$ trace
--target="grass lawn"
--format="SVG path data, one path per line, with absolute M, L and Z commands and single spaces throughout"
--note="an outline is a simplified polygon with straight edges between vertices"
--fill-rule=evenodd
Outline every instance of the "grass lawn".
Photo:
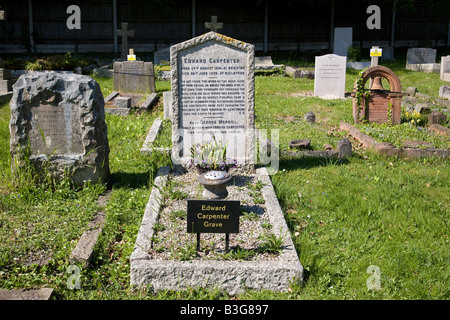
M 450 299 L 449 189 L 450 173 L 449 160 L 436 158 L 412 159 L 385 158 L 359 148 L 348 160 L 302 159 L 281 158 L 279 170 L 271 178 L 302 264 L 305 278 L 302 285 L 293 285 L 288 292 L 252 291 L 239 295 L 239 299 Z M 82 190 L 72 190 L 67 182 L 50 189 L 44 185 L 35 186 L 26 172 L 13 179 L 10 170 L 9 139 L 9 106 L 5 104 L 0 107 L 0 226 L 0 288 L 9 289 L 15 288 L 50 287 L 55 289 L 55 299 L 231 299 L 221 291 L 196 288 L 188 290 L 153 293 L 132 288 L 129 284 L 129 261 L 158 166 L 170 165 L 170 159 L 163 154 L 141 155 L 140 149 L 154 120 L 163 115 L 161 106 L 147 114 L 123 117 L 107 114 L 111 177 L 113 182 L 110 198 L 105 208 L 99 208 L 96 199 L 105 192 L 105 186 L 90 185 Z M 351 100 L 324 100 L 310 96 L 314 88 L 314 80 L 289 78 L 279 75 L 256 77 L 256 124 L 259 129 L 279 129 L 280 149 L 285 150 L 292 139 L 311 139 L 313 149 L 322 150 L 324 144 L 335 145 L 348 134 L 339 130 L 339 122 L 343 120 L 352 123 Z M 107 214 L 106 221 L 89 267 L 80 267 L 80 289 L 70 290 L 67 285 L 70 253 L 93 215 L 101 209 Z M 416 85 L 421 93 L 436 96 L 442 82 L 438 75 L 407 71 L 399 64 L 390 66 L 399 75 L 403 88 Z M 395 131 L 389 126 L 372 129 L 377 139 L 400 140 L 422 130 L 405 122 L 404 129 Z M 369 290 L 367 283 L 375 269 L 379 270 L 380 290 Z M 112 91 L 112 79 L 97 79 L 105 97 Z M 430 140 L 441 147 L 448 148 L 448 137 L 418 136 Z M 346 91 L 351 91 L 358 71 L 347 70 Z M 316 124 L 312 125 L 302 119 L 308 110 L 316 114 Z M 169 82 L 156 81 L 158 94 L 170 89 Z M 309 65 L 304 61 L 285 57 L 293 65 Z M 47 257 L 48 263 L 42 266 L 28 263 Z M 171 141 L 161 135 L 156 142 L 164 145 Z M 166 124 L 162 135 L 170 135 L 170 127 Z

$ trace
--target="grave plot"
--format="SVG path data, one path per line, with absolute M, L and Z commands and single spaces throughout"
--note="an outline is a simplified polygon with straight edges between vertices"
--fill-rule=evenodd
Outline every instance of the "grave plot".
M 255 168 L 255 145 L 259 134 L 254 127 L 254 77 L 255 69 L 254 46 L 211 32 L 171 47 L 172 91 L 171 108 L 173 173 L 166 167 L 160 169 L 145 212 L 131 259 L 131 284 L 135 286 L 150 286 L 155 290 L 195 287 L 217 287 L 233 295 L 248 289 L 266 289 L 283 292 L 288 289 L 291 281 L 302 281 L 303 271 L 266 168 Z M 222 166 L 230 167 L 229 172 L 219 171 Z M 210 153 L 205 152 L 210 146 L 215 150 Z M 199 200 L 204 200 L 203 205 L 199 205 Z M 219 192 L 218 184 L 223 184 Z
M 229 199 L 242 201 L 238 234 L 230 234 L 230 252 L 225 252 L 225 234 L 201 234 L 200 251 L 196 251 L 196 235 L 187 233 L 186 206 L 186 198 L 195 197 L 198 192 L 195 182 L 195 173 L 179 176 L 173 175 L 168 167 L 160 168 L 145 212 L 131 259 L 131 284 L 135 286 L 150 286 L 155 291 L 167 289 L 179 290 L 184 288 L 201 287 L 219 288 L 233 295 L 248 289 L 265 289 L 277 291 L 284 291 L 288 289 L 292 281 L 300 281 L 304 273 L 298 257 L 276 196 L 265 168 L 257 169 L 255 175 L 240 175 L 235 177 L 235 184 L 229 185 Z M 175 199 L 167 207 L 160 200 L 173 180 L 183 186 L 166 195 Z M 258 185 L 262 189 L 253 196 L 249 196 L 248 188 L 258 189 Z
M 129 61 L 119 61 L 114 63 L 114 90 L 109 96 L 105 98 L 105 112 L 122 115 L 128 115 L 133 108 L 137 108 L 140 110 L 149 110 L 157 101 L 158 97 L 156 93 L 153 63 L 149 62 L 131 60 Z M 130 56 L 135 57 L 133 49 L 130 49 Z

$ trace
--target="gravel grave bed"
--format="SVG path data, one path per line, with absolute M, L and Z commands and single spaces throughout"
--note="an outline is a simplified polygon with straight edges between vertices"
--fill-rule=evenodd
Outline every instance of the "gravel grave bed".
M 197 181 L 198 173 L 192 170 L 186 173 L 172 172 L 169 176 L 165 187 L 161 188 L 163 200 L 162 208 L 153 230 L 149 252 L 151 259 L 160 260 L 179 260 L 183 261 L 200 260 L 245 260 L 249 261 L 268 260 L 278 260 L 278 253 L 267 249 L 267 237 L 273 234 L 261 191 L 262 184 L 255 175 L 245 174 L 233 174 L 233 179 L 227 184 L 228 196 L 225 200 L 240 200 L 240 212 L 239 233 L 229 233 L 229 251 L 225 253 L 225 234 L 219 233 L 201 233 L 200 251 L 196 251 L 197 241 L 197 233 L 187 233 L 187 199 L 201 199 L 203 188 Z

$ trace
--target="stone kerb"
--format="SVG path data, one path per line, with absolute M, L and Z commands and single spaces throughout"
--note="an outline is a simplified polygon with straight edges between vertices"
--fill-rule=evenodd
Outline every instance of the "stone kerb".
M 184 56 L 188 55 L 193 58 L 201 54 L 203 66 L 214 68 L 220 64 L 210 63 L 213 59 L 232 58 L 236 55 L 241 66 L 244 66 L 244 85 L 242 102 L 244 103 L 244 115 L 238 115 L 234 108 L 232 112 L 227 107 L 222 119 L 229 121 L 237 121 L 243 128 L 237 129 L 234 135 L 224 128 L 226 132 L 221 138 L 228 141 L 227 156 L 232 159 L 236 159 L 239 165 L 243 167 L 253 167 L 255 161 L 254 156 L 254 141 L 255 113 L 254 109 L 255 99 L 255 85 L 254 81 L 255 57 L 254 46 L 211 31 L 205 34 L 170 47 L 172 107 L 172 143 L 173 147 L 172 160 L 176 165 L 188 166 L 190 159 L 190 148 L 193 144 L 210 142 L 212 138 L 210 132 L 215 130 L 209 130 L 201 125 L 197 126 L 195 134 L 183 126 L 183 117 L 187 117 L 182 109 L 182 102 L 184 98 L 183 79 L 184 75 L 182 70 Z M 195 117 L 191 116 L 192 121 L 200 122 L 205 118 L 201 116 Z M 237 149 L 240 154 L 229 156 L 232 151 Z M 233 79 L 229 75 L 226 79 Z M 203 78 L 208 79 L 207 75 Z
M 419 157 L 448 157 L 450 154 L 450 150 L 443 149 L 429 148 L 424 149 L 420 148 L 398 148 L 394 147 L 391 143 L 380 143 L 375 140 L 369 136 L 365 134 L 360 131 L 354 126 L 343 121 L 340 121 L 340 129 L 347 131 L 367 148 L 379 154 L 387 156 L 410 157 L 418 158 Z M 439 130 L 439 125 L 432 125 L 432 129 Z
M 12 157 L 12 166 L 14 171 L 15 164 L 20 165 L 24 149 L 29 148 L 30 158 L 38 167 L 44 162 L 48 161 L 51 165 L 49 169 L 56 178 L 61 178 L 71 171 L 71 178 L 76 184 L 83 185 L 85 181 L 100 182 L 105 183 L 109 177 L 109 148 L 104 109 L 104 100 L 98 83 L 90 77 L 76 74 L 67 74 L 52 72 L 36 72 L 22 75 L 13 86 L 13 96 L 10 103 L 11 110 L 10 129 L 11 138 L 10 143 L 10 150 Z

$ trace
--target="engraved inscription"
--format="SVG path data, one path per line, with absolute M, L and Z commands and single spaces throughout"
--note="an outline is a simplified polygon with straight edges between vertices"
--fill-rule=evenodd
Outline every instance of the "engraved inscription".
M 192 136 L 196 133 L 201 132 L 204 140 L 210 140 L 211 134 L 222 141 L 226 140 L 230 143 L 227 153 L 231 157 L 243 152 L 236 149 L 244 149 L 245 142 L 241 141 L 246 127 L 246 105 L 247 53 L 243 51 L 214 42 L 201 45 L 193 50 L 187 50 L 178 55 L 179 62 L 178 66 L 180 100 L 179 104 L 181 129 L 183 129 L 185 134 Z M 184 150 L 189 150 L 191 139 L 184 139 Z M 239 143 L 241 148 L 238 148 Z
M 84 150 L 81 139 L 81 128 L 79 118 L 79 109 L 76 105 L 66 103 L 58 105 L 42 104 L 37 107 L 31 108 L 31 128 L 29 134 L 31 152 L 34 155 L 44 154 L 48 156 L 51 155 L 66 155 L 83 154 Z

